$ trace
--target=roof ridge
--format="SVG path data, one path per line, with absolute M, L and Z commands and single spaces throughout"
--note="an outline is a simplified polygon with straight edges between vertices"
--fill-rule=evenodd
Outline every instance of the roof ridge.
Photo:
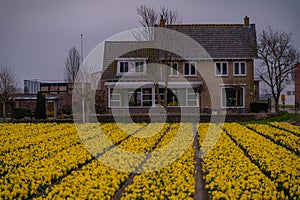
M 197 26 L 195 27 L 200 26 L 215 26 L 219 27 L 222 26 L 220 27 L 227 26 L 237 26 L 242 27 L 245 25 L 243 24 L 173 24 L 171 25 L 166 25 L 166 27 L 171 27 L 175 26 L 173 27 L 178 26 L 176 27 L 183 26 Z

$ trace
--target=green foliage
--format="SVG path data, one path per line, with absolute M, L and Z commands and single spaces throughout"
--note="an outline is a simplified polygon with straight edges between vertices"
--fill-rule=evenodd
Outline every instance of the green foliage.
M 30 108 L 29 108 L 19 107 L 21 108 L 16 108 L 14 109 L 14 113 L 15 119 L 21 119 L 25 117 L 29 117 L 32 118 L 32 113 Z
M 35 119 L 45 119 L 47 118 L 46 111 L 46 104 L 45 95 L 44 95 L 40 92 L 38 92 L 37 97 L 37 99 L 35 111 Z
M 255 113 L 263 112 L 267 113 L 268 111 L 268 104 L 264 102 L 253 102 L 251 103 L 250 104 L 250 112 Z
M 299 121 L 300 123 L 300 114 L 289 113 L 285 111 L 283 112 L 281 112 L 280 115 L 275 116 L 270 118 L 262 119 L 264 120 L 255 121 L 245 122 L 241 122 L 241 124 L 265 124 L 271 122 L 283 122 L 288 121 L 293 123 L 294 122 L 298 123 Z
M 64 108 L 63 108 L 59 110 L 59 113 L 62 114 L 67 115 L 71 115 L 72 113 L 72 108 L 68 107 Z

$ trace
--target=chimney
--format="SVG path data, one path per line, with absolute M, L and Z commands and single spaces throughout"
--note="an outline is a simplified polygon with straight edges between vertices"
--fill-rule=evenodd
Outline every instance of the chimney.
M 249 27 L 249 17 L 247 16 L 245 16 L 244 21 L 244 27 Z
M 160 25 L 159 26 L 161 27 L 165 27 L 165 22 L 163 18 L 163 15 L 161 15 L 160 21 Z

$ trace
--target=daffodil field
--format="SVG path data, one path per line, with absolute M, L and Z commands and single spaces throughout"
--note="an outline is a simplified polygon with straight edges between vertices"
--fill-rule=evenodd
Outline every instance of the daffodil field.
M 0 123 L 0 199 L 139 199 L 197 199 L 197 194 L 206 192 L 211 199 L 300 199 L 300 128 L 284 122 L 273 122 L 268 124 L 253 124 L 241 125 L 237 123 L 212 124 L 206 123 L 200 123 L 196 125 L 189 123 L 152 123 L 151 126 L 145 123 L 135 124 L 122 124 L 122 129 L 117 123 L 98 123 L 78 124 L 77 127 L 73 124 L 41 123 Z M 199 182 L 205 184 L 201 190 L 197 186 Z M 197 176 L 200 168 L 202 179 Z M 120 153 L 119 149 L 130 154 Z M 183 144 L 188 144 L 186 149 Z M 135 157 L 131 155 L 140 155 Z

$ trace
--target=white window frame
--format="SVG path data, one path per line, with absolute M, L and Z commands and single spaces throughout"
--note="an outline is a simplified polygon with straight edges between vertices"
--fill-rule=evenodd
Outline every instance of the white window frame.
M 228 76 L 228 66 L 228 62 L 226 61 L 218 61 L 220 62 L 215 62 L 215 76 Z M 226 72 L 227 72 L 226 74 L 223 74 L 223 66 L 224 62 L 226 64 L 226 68 L 227 68 Z M 220 63 L 220 68 L 221 66 L 220 73 L 220 74 L 217 73 L 218 69 L 217 71 L 217 63 Z
M 146 73 L 146 58 L 118 58 L 117 61 L 117 76 L 126 75 L 134 76 L 145 75 Z M 122 62 L 128 63 L 128 71 L 126 72 L 122 72 L 120 71 L 120 67 Z M 142 71 L 137 71 L 138 67 L 137 69 L 136 63 L 138 62 L 143 62 L 143 64 Z
M 184 62 L 183 68 L 183 72 L 184 76 L 195 77 L 196 77 L 197 73 L 197 66 L 196 62 Z M 191 64 L 194 64 L 195 70 L 195 74 L 191 74 Z M 188 64 L 189 64 L 189 74 L 186 74 L 185 69 L 185 65 Z
M 227 109 L 230 108 L 245 108 L 245 84 L 240 84 L 242 85 L 237 85 L 240 86 L 242 88 L 243 92 L 243 105 L 241 106 L 227 106 L 225 105 L 224 107 L 223 102 L 223 89 L 228 88 L 232 88 L 232 86 L 228 85 L 220 85 L 221 101 L 221 108 Z
M 121 108 L 121 94 L 115 93 L 113 93 L 109 95 L 109 107 L 112 108 Z M 113 106 L 112 107 L 111 102 L 119 102 L 119 106 Z M 112 97 L 113 95 L 118 96 L 119 96 L 119 100 L 113 100 Z
M 170 65 L 169 76 L 172 77 L 178 77 L 178 73 L 179 67 L 178 62 L 171 62 Z M 177 65 L 177 69 L 175 70 L 174 71 L 173 64 L 176 64 Z
M 186 107 L 199 107 L 198 94 L 193 91 L 192 93 L 188 93 L 190 92 L 188 90 L 192 88 L 186 88 Z M 196 95 L 196 98 L 195 96 L 196 99 L 190 99 L 188 98 L 189 94 Z M 194 106 L 189 106 L 189 101 L 197 102 L 196 103 L 196 105 Z
M 152 92 L 153 92 L 152 88 L 145 88 L 141 88 L 141 107 L 151 107 L 153 104 L 153 98 L 152 100 L 153 97 Z M 144 106 L 144 102 L 151 102 L 151 106 Z M 146 89 L 151 89 L 151 93 L 146 93 L 148 94 L 144 93 L 144 91 Z M 151 99 L 149 100 L 145 100 L 144 97 L 145 96 L 151 96 Z
M 241 61 L 237 62 L 233 62 L 233 75 L 236 76 L 247 76 L 247 69 L 246 62 L 244 61 Z M 241 63 L 244 63 L 245 65 L 245 74 L 241 74 Z M 235 72 L 235 64 L 238 64 L 239 72 L 237 75 Z
M 145 70 L 146 62 L 142 61 L 135 61 L 135 68 L 134 66 L 135 70 L 135 73 L 145 73 Z M 144 63 L 141 65 L 137 65 L 137 63 Z

